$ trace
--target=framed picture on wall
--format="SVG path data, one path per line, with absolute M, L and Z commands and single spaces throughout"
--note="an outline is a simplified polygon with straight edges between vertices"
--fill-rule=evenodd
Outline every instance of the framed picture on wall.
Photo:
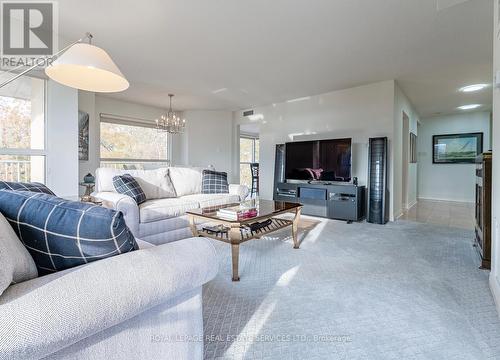
M 413 133 L 410 133 L 410 163 L 417 163 L 417 135 Z
M 89 113 L 79 110 L 78 112 L 79 140 L 79 160 L 88 161 L 89 159 Z
M 470 163 L 474 163 L 476 156 L 483 152 L 483 133 L 466 133 L 462 134 L 433 135 L 433 164 L 449 164 Z

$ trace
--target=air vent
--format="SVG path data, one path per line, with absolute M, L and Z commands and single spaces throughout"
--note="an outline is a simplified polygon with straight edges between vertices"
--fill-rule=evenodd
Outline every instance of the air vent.
M 243 112 L 243 116 L 246 117 L 250 116 L 254 114 L 254 110 L 248 110 Z

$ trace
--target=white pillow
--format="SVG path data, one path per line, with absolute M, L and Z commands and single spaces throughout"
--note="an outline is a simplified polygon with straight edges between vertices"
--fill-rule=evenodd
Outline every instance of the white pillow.
M 125 170 L 109 168 L 98 168 L 96 171 L 96 191 L 100 192 L 107 191 L 116 192 L 113 183 L 113 177 L 118 175 L 129 174 L 135 178 L 141 187 L 145 194 L 147 199 L 156 199 L 176 197 L 176 193 L 169 176 L 167 168 L 162 168 L 151 170 Z
M 0 294 L 13 283 L 17 283 L 36 278 L 38 275 L 37 269 L 33 259 L 19 239 L 11 226 L 5 217 L 0 212 Z
M 203 168 L 173 167 L 169 167 L 169 175 L 175 189 L 177 196 L 181 196 L 195 194 L 200 194 L 202 191 L 202 174 Z

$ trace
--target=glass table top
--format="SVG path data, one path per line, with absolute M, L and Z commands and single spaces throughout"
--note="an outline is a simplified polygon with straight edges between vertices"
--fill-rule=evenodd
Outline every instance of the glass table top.
M 298 208 L 302 206 L 301 204 L 278 201 L 253 199 L 240 203 L 230 204 L 219 206 L 201 208 L 187 211 L 188 214 L 204 217 L 208 219 L 239 223 L 249 221 L 254 221 L 260 218 L 264 218 L 290 211 Z M 226 218 L 217 216 L 217 211 L 221 209 L 229 209 L 227 208 L 237 210 L 246 210 L 254 208 L 257 212 L 256 216 L 247 219 L 239 220 L 229 220 Z

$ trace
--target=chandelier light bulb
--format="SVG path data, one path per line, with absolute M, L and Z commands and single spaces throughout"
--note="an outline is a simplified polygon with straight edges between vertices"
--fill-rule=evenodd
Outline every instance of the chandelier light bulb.
M 160 116 L 160 119 L 157 119 L 156 122 L 157 126 L 156 127 L 158 131 L 163 132 L 167 132 L 172 134 L 176 134 L 184 132 L 185 126 L 185 119 L 181 119 L 181 117 L 174 112 L 172 108 L 172 100 L 173 94 L 169 94 L 169 108 L 166 114 Z

